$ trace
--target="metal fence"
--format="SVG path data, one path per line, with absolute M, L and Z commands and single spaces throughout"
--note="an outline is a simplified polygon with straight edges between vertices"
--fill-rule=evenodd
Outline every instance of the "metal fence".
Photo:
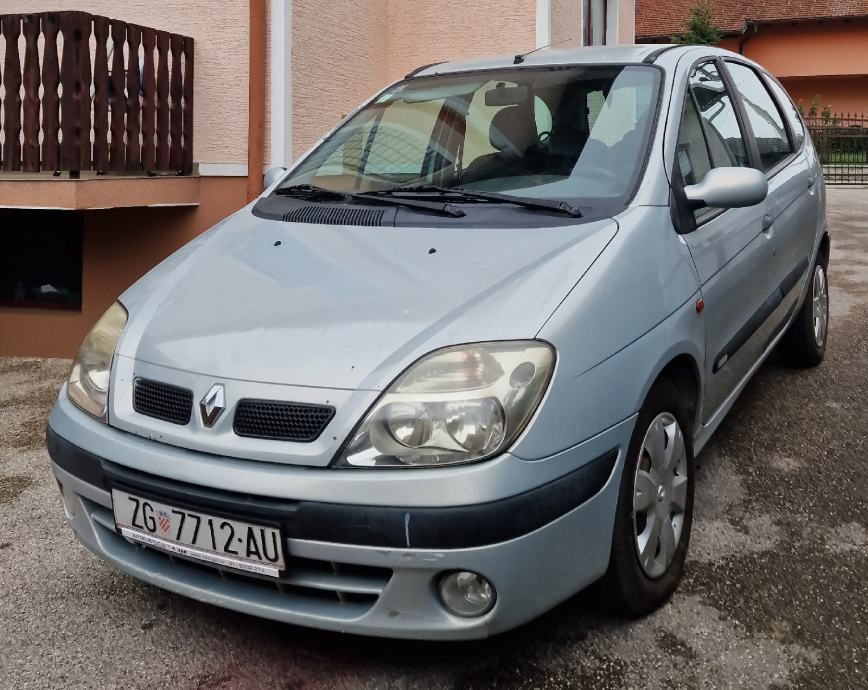
M 857 115 L 831 113 L 827 111 L 815 116 L 809 116 L 806 121 L 821 161 L 826 182 L 830 184 L 868 184 L 868 118 L 865 114 Z

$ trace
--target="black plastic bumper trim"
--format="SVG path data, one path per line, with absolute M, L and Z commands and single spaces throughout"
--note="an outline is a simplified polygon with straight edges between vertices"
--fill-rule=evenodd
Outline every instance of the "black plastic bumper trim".
M 476 547 L 505 541 L 522 536 L 551 522 L 584 503 L 602 490 L 614 470 L 619 454 L 615 448 L 566 475 L 529 491 L 496 501 L 464 506 L 440 507 L 400 507 L 336 504 L 299 500 L 284 500 L 213 489 L 169 480 L 120 466 L 82 449 L 59 436 L 49 427 L 47 431 L 47 446 L 52 460 L 62 469 L 87 483 L 105 490 L 115 486 L 145 494 L 182 507 L 280 525 L 286 537 L 335 543 L 382 547 L 451 549 Z

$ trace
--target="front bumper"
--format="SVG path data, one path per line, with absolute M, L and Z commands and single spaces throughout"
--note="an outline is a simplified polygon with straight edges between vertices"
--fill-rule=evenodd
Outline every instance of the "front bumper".
M 156 459 L 181 461 L 189 453 L 100 425 L 97 444 L 110 451 L 97 453 L 65 438 L 57 427 L 70 430 L 68 422 L 74 410 L 54 408 L 47 439 L 69 522 L 79 540 L 92 552 L 134 577 L 195 599 L 250 614 L 296 624 L 376 636 L 439 639 L 470 639 L 505 631 L 538 616 L 600 577 L 607 567 L 622 458 L 634 422 L 632 418 L 557 456 L 561 475 L 531 489 L 494 500 L 451 505 L 448 492 L 440 497 L 441 505 L 405 505 L 394 495 L 394 505 L 371 505 L 363 493 L 353 502 L 330 503 L 305 497 L 305 491 L 280 497 L 236 491 L 152 474 L 130 466 L 126 458 L 145 449 Z M 110 486 L 122 486 L 181 505 L 248 518 L 280 521 L 289 558 L 286 574 L 279 581 L 219 570 L 136 545 L 116 533 L 111 507 Z M 453 570 L 472 570 L 490 579 L 498 595 L 493 609 L 480 618 L 462 618 L 449 614 L 440 603 L 436 585 L 443 573 Z M 344 471 L 315 470 L 319 483 L 327 485 Z M 225 463 L 230 459 L 198 454 L 200 462 Z M 263 463 L 245 462 L 249 472 L 255 473 Z M 534 462 L 541 474 L 549 459 Z M 375 475 L 379 471 L 361 470 L 349 474 Z M 416 470 L 398 473 L 413 481 Z M 288 467 L 279 469 L 290 474 L 304 471 Z

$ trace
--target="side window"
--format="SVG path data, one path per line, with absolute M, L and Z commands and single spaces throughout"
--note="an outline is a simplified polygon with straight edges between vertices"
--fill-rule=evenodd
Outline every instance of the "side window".
M 538 135 L 542 135 L 546 133 L 550 134 L 553 126 L 553 117 L 549 108 L 545 102 L 539 96 L 534 96 L 534 117 Z
M 789 95 L 777 81 L 765 75 L 765 81 L 776 98 L 790 123 L 792 131 L 794 135 L 796 148 L 801 148 L 805 138 L 805 132 L 804 125 L 797 109 Z
M 714 63 L 704 63 L 695 69 L 689 80 L 690 90 L 698 108 L 710 154 L 712 167 L 749 167 L 749 162 L 746 147 L 739 125 L 734 105 L 723 80 Z
M 692 99 L 689 95 L 684 104 L 676 151 L 676 163 L 680 169 L 685 185 L 691 185 L 700 182 L 711 168 L 711 164 L 702 129 L 701 123 Z
M 727 66 L 737 89 L 741 95 L 747 115 L 759 149 L 761 166 L 764 171 L 768 171 L 792 153 L 783 118 L 771 95 L 754 70 L 745 65 L 728 62 Z
M 743 167 L 748 165 L 746 150 L 732 101 L 714 63 L 706 63 L 698 66 L 690 76 L 687 95 L 684 102 L 675 155 L 675 164 L 679 166 L 685 185 L 700 183 L 710 169 L 717 167 Z M 715 211 L 709 208 L 700 208 L 694 214 L 698 222 Z

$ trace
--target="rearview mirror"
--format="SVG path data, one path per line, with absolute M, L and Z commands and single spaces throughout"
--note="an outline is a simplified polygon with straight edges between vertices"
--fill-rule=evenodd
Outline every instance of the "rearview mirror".
M 521 105 L 527 103 L 530 95 L 528 87 L 524 86 L 519 86 L 507 87 L 502 84 L 500 84 L 493 89 L 486 91 L 484 98 L 486 106 L 508 106 Z
M 286 172 L 286 168 L 282 167 L 271 167 L 265 174 L 263 180 L 263 185 L 264 189 L 268 189 L 273 184 L 279 180 Z
M 737 167 L 719 167 L 709 171 L 701 182 L 684 188 L 684 192 L 689 206 L 693 209 L 705 207 L 726 209 L 751 206 L 762 202 L 767 196 L 768 186 L 765 174 L 753 168 Z

